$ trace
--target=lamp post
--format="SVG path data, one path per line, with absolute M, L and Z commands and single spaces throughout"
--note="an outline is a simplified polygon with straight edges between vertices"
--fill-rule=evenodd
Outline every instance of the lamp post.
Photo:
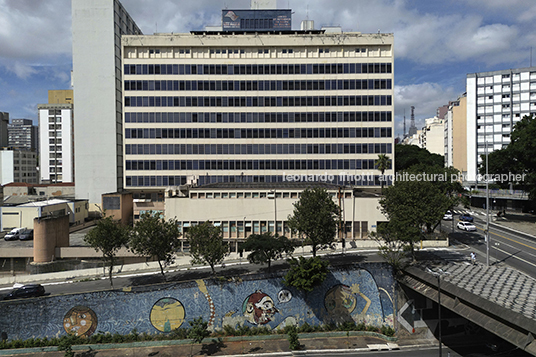
M 490 265 L 490 247 L 489 224 L 489 187 L 488 164 L 488 143 L 486 140 L 485 144 L 486 164 L 486 229 L 485 233 L 486 249 L 486 264 L 488 268 Z
M 441 274 L 450 274 L 446 272 L 445 272 L 440 269 L 437 269 L 441 271 L 439 272 L 435 272 L 428 268 L 426 268 L 427 271 L 433 275 L 437 276 L 438 288 L 438 294 L 437 298 L 438 308 L 438 330 L 439 352 L 439 357 L 442 357 L 442 337 L 441 324 L 442 320 L 441 313 L 441 286 L 440 288 L 441 282 Z

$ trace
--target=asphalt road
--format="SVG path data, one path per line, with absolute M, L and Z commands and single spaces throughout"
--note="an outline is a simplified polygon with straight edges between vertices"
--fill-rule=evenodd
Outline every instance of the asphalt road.
M 513 268 L 523 272 L 536 279 L 536 238 L 532 239 L 523 234 L 518 234 L 503 228 L 496 225 L 490 225 L 490 240 L 489 249 L 490 265 L 495 264 L 505 264 Z M 460 243 L 466 244 L 469 248 L 464 253 L 469 256 L 470 251 L 474 251 L 477 255 L 477 261 L 482 264 L 487 264 L 487 246 L 485 238 L 486 221 L 484 216 L 474 216 L 475 220 L 474 224 L 477 228 L 477 232 L 467 232 L 457 229 L 455 226 L 458 221 L 458 216 L 454 216 L 454 231 L 450 236 Z M 442 221 L 442 229 L 452 232 L 452 221 Z

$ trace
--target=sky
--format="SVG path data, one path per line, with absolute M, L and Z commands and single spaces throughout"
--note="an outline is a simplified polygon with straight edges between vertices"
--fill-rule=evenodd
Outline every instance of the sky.
M 465 92 L 466 74 L 532 66 L 532 46 L 536 55 L 536 1 L 530 0 L 278 0 L 278 7 L 293 9 L 293 29 L 299 29 L 303 19 L 314 20 L 315 28 L 328 25 L 339 25 L 343 31 L 369 33 L 394 33 L 395 79 L 395 135 L 402 135 L 404 114 L 409 129 L 411 106 L 415 107 L 416 127 L 422 127 L 426 118 L 434 117 L 438 108 L 455 100 Z M 0 111 L 10 113 L 10 119 L 27 118 L 37 123 L 37 104 L 47 103 L 49 89 L 71 89 L 72 54 L 71 49 L 71 0 L 0 0 Z M 121 0 L 122 3 L 145 35 L 159 32 L 178 33 L 204 29 L 204 25 L 219 25 L 222 9 L 248 9 L 251 0 Z

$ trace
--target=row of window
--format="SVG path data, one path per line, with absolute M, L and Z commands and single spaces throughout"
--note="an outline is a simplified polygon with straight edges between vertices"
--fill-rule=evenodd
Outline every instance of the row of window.
M 285 112 L 281 113 L 269 112 L 215 113 L 169 113 L 151 112 L 125 113 L 125 123 L 132 123 L 219 123 L 254 123 L 299 122 L 386 122 L 392 122 L 392 111 L 377 111 L 373 112 L 363 111 L 356 112 Z
M 165 80 L 128 80 L 124 81 L 124 89 L 132 91 L 219 91 L 242 91 L 251 90 L 255 91 L 308 90 L 361 90 L 384 89 L 392 89 L 392 79 L 355 79 L 353 80 L 313 80 L 301 81 L 297 80 L 273 81 L 187 81 Z
M 151 128 L 125 129 L 125 138 L 152 139 L 165 139 L 170 138 L 183 139 L 196 138 L 211 139 L 239 139 L 262 138 L 274 139 L 299 138 L 360 138 L 383 137 L 391 137 L 392 133 L 392 128 L 357 128 L 352 127 L 348 128 L 306 128 L 252 129 L 237 128 L 235 129 L 226 129 L 194 128 L 190 129 L 180 128 Z
M 378 73 L 392 73 L 392 63 L 331 63 L 323 64 L 256 64 L 244 65 L 222 64 L 203 65 L 191 64 L 124 64 L 124 75 L 152 75 L 156 74 L 169 75 L 209 75 L 213 74 L 220 75 L 268 75 L 291 74 L 358 74 L 363 73 L 367 74 Z
M 370 159 L 366 160 L 354 159 L 352 160 L 126 160 L 126 170 L 186 170 L 190 171 L 195 170 L 362 170 L 375 169 L 375 159 Z
M 178 145 L 174 144 L 129 144 L 125 145 L 125 149 L 126 155 L 250 155 L 258 155 L 301 154 L 388 154 L 392 153 L 392 145 L 387 143 L 365 144 L 359 144 L 349 143 L 347 144 L 204 144 L 182 144 Z
M 201 96 L 197 97 L 189 96 L 180 97 L 176 96 L 142 96 L 138 97 L 134 96 L 125 96 L 125 107 L 283 107 L 337 106 L 379 106 L 392 105 L 392 99 L 390 95 L 358 95 L 356 96 L 302 96 L 254 97 L 239 97 L 229 96 L 207 97 Z
M 289 177 L 281 175 L 215 175 L 211 176 L 198 176 L 198 185 L 202 185 L 214 183 L 233 182 L 246 182 L 250 183 L 257 182 L 281 182 L 288 181 Z M 171 186 L 186 185 L 189 176 L 126 176 L 126 187 L 154 187 Z M 332 175 L 327 182 L 338 185 L 350 184 L 360 186 L 380 186 L 381 182 L 379 176 L 375 176 L 371 177 L 367 175 L 350 182 L 346 176 Z M 306 177 L 304 181 L 314 181 L 313 174 L 310 180 Z M 324 178 L 317 178 L 317 181 L 326 182 L 321 180 Z M 389 185 L 391 182 L 389 181 L 385 184 Z

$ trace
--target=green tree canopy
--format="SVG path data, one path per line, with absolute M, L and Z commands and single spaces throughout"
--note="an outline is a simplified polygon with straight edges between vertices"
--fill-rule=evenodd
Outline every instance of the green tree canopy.
M 509 173 L 521 175 L 525 174 L 524 180 L 517 182 L 502 182 L 503 186 L 511 184 L 518 185 L 522 185 L 529 194 L 530 200 L 536 200 L 536 119 L 531 116 L 526 116 L 516 123 L 511 134 L 511 141 L 506 148 L 494 151 L 488 154 L 488 174 L 509 174 Z M 479 170 L 480 174 L 485 174 L 486 170 L 485 163 L 486 162 L 485 155 L 481 155 L 482 160 L 482 164 Z
M 162 215 L 158 212 L 149 211 L 141 215 L 140 220 L 135 223 L 133 233 L 129 242 L 130 249 L 138 255 L 145 256 L 155 257 L 158 261 L 162 275 L 165 279 L 164 267 L 173 264 L 176 251 L 180 248 L 179 231 L 177 221 L 173 219 L 166 221 Z
M 444 167 L 444 156 L 430 153 L 427 149 L 420 148 L 414 145 L 410 145 L 396 144 L 395 147 L 395 172 L 406 170 L 413 166 L 419 164 L 423 164 L 429 167 L 434 166 Z
M 387 216 L 389 222 L 382 232 L 378 231 L 378 234 L 388 235 L 390 239 L 397 239 L 409 245 L 414 258 L 414 244 L 422 239 L 423 234 L 432 232 L 434 228 L 438 225 L 446 211 L 461 203 L 463 199 L 461 193 L 463 189 L 457 181 L 452 182 L 451 178 L 457 176 L 458 171 L 452 168 L 445 168 L 433 167 L 428 169 L 415 165 L 410 170 L 401 172 L 399 176 L 401 180 L 396 181 L 394 185 L 386 189 L 383 196 L 380 200 L 381 212 Z
M 267 263 L 270 269 L 272 260 L 281 259 L 284 253 L 291 254 L 294 250 L 294 244 L 287 238 L 283 236 L 275 236 L 270 232 L 265 232 L 259 235 L 255 234 L 250 235 L 245 242 L 240 245 L 240 249 L 252 252 L 248 254 L 247 258 L 250 263 L 261 264 Z
M 190 228 L 186 235 L 190 246 L 190 252 L 193 264 L 208 264 L 211 268 L 213 274 L 215 274 L 214 266 L 223 262 L 224 258 L 228 251 L 227 245 L 224 241 L 220 227 L 216 227 L 208 221 L 191 227 Z
M 290 269 L 283 278 L 283 284 L 287 286 L 291 286 L 303 291 L 312 291 L 314 287 L 320 285 L 327 277 L 329 263 L 323 260 L 319 257 L 305 258 L 300 256 L 299 259 L 293 258 L 289 260 L 291 266 Z
M 113 220 L 113 217 L 105 217 L 97 222 L 96 227 L 89 231 L 84 237 L 84 241 L 96 250 L 101 252 L 105 261 L 108 262 L 109 270 L 109 277 L 112 288 L 113 286 L 112 274 L 116 259 L 116 255 L 120 248 L 128 244 L 130 235 L 130 229 Z
M 301 195 L 300 199 L 294 205 L 293 215 L 288 217 L 288 226 L 293 230 L 305 235 L 311 244 L 312 248 L 313 257 L 316 257 L 316 253 L 318 249 L 322 249 L 330 245 L 334 241 L 337 228 L 337 222 L 339 218 L 339 208 L 325 189 L 321 188 L 305 189 Z

